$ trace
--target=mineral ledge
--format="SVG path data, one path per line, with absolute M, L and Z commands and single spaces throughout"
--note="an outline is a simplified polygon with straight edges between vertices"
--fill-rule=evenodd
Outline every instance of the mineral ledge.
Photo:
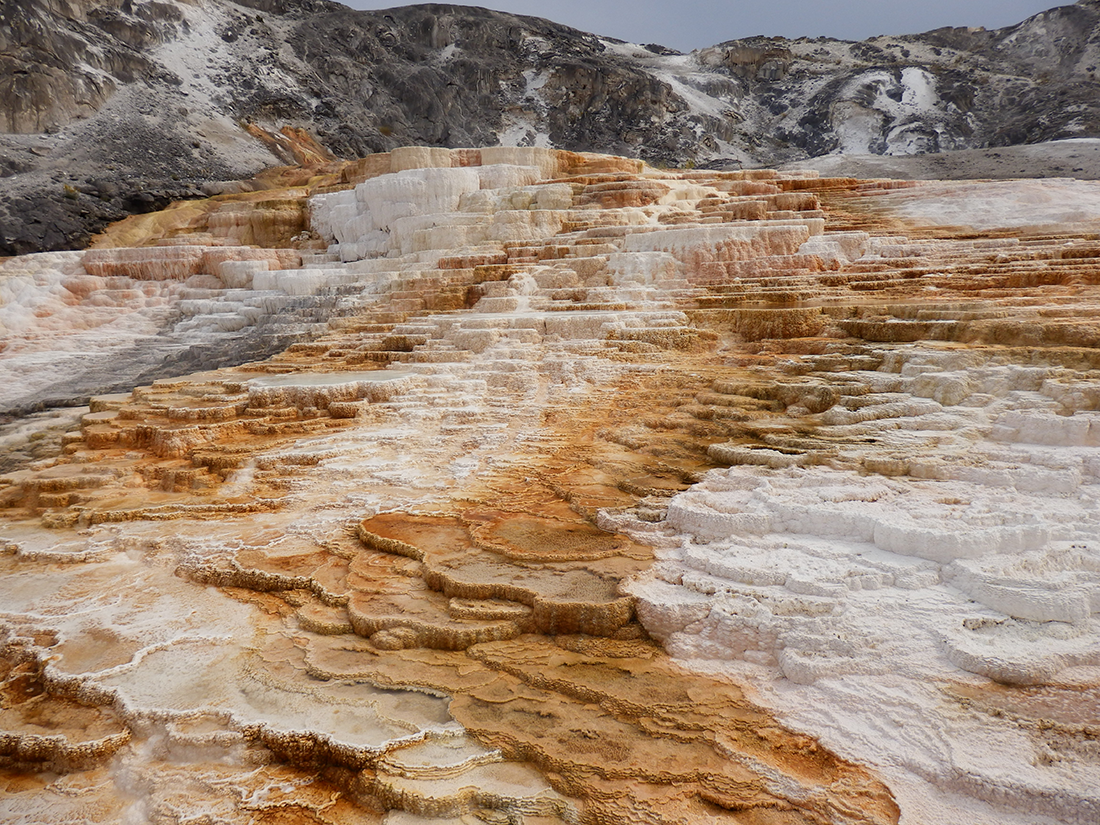
M 0 485 L 0 820 L 15 823 L 645 823 L 1044 825 L 1100 822 L 1100 508 L 1100 184 L 1074 184 L 1072 216 L 1045 181 L 927 184 L 819 178 L 813 173 L 662 171 L 622 158 L 542 149 L 405 149 L 305 172 L 282 188 L 185 205 L 114 228 L 89 251 L 12 258 L 0 264 L 0 397 L 11 414 L 2 434 L 10 459 Z M 80 418 L 30 412 L 68 387 L 135 387 L 150 354 L 188 356 L 266 346 L 267 359 L 148 381 L 131 391 L 94 395 Z

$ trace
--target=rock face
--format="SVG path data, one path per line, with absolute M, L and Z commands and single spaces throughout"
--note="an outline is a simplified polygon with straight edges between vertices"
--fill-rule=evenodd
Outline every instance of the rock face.
M 1060 7 L 1003 30 L 944 30 L 854 43 L 822 39 L 729 41 L 685 55 L 601 38 L 539 19 L 455 6 L 426 5 L 363 13 L 321 0 L 58 2 L 7 0 L 0 42 L 0 174 L 5 176 L 0 211 L 0 255 L 83 247 L 90 234 L 122 216 L 161 209 L 172 200 L 199 196 L 217 181 L 247 177 L 274 163 L 302 163 L 310 153 L 351 158 L 415 143 L 447 147 L 496 144 L 614 152 L 657 163 L 755 167 L 832 153 L 906 155 L 1098 136 L 1097 29 L 1100 7 L 1095 0 Z M 1096 175 L 1078 164 L 1057 174 Z
M 8 289 L 3 385 L 21 410 L 89 372 L 70 353 L 98 354 L 104 384 L 138 381 L 137 361 L 118 354 L 116 330 L 145 327 L 144 350 L 237 335 L 280 317 L 298 323 L 294 343 L 266 360 L 177 375 L 93 399 L 70 431 L 56 435 L 71 419 L 14 412 L 0 433 L 10 462 L 0 481 L 0 722 L 0 811 L 5 821 L 452 822 L 461 817 L 510 822 L 1095 823 L 1100 805 L 1097 748 L 1100 441 L 1100 184 L 1076 181 L 937 183 L 862 181 L 772 170 L 664 172 L 628 158 L 521 147 L 404 148 L 339 165 L 276 198 L 226 195 L 126 222 L 92 251 L 19 257 L 0 267 L 0 289 Z M 50 381 L 34 384 L 34 365 L 50 365 Z M 153 325 L 170 311 L 188 320 Z

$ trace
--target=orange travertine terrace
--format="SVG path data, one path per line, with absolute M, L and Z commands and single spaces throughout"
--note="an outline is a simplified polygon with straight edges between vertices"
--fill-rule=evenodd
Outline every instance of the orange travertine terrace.
M 8 305 L 0 363 L 20 390 L 51 398 L 77 353 L 123 334 L 151 343 L 170 317 L 180 341 L 267 335 L 276 356 L 94 397 L 74 428 L 0 476 L 0 809 L 6 822 L 373 823 L 1094 823 L 1100 816 L 1100 638 L 1092 619 L 1100 602 L 1100 186 L 1069 181 L 918 183 L 817 178 L 813 173 L 664 171 L 622 158 L 534 149 L 406 149 L 356 162 L 275 172 L 252 191 L 184 205 L 116 225 L 90 251 L 15 258 L 0 264 Z

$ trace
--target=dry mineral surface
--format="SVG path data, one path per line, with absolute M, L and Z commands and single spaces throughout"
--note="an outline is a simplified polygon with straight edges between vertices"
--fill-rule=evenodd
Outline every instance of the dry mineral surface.
M 265 198 L 214 198 L 114 229 L 89 251 L 25 256 L 0 262 L 0 444 L 0 820 L 15 823 L 630 823 L 1084 825 L 1100 818 L 1100 523 L 1100 184 L 1072 180 L 927 183 L 820 177 L 815 171 L 673 172 L 610 156 L 500 147 L 477 150 L 405 148 L 328 169 Z M 142 382 L 152 353 L 205 367 Z M 239 347 L 276 352 L 263 360 L 218 356 Z M 88 407 L 52 409 L 50 399 L 85 395 Z

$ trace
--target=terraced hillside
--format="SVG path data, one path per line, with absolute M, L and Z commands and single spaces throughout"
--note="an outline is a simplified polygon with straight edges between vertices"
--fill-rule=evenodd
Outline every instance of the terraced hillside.
M 10 463 L 0 480 L 1 810 L 8 821 L 430 822 L 1085 823 L 1097 819 L 1100 568 L 1100 186 L 1078 182 L 924 184 L 766 171 L 665 171 L 617 156 L 499 147 L 476 150 L 408 148 L 326 167 L 265 196 L 222 195 L 116 226 L 91 251 L 16 258 L 0 266 L 0 288 L 11 294 L 0 366 L 12 407 L 2 434 Z M 94 394 L 87 409 L 32 411 L 64 388 Z M 150 381 L 141 351 L 185 368 Z M 232 357 L 234 346 L 266 352 L 258 361 Z

